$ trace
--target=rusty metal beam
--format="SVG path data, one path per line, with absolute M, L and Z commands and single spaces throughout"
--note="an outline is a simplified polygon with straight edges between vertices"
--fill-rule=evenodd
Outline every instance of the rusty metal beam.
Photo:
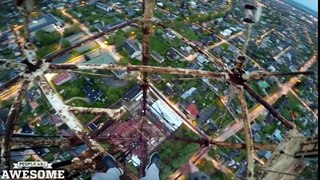
M 96 138 L 97 136 L 103 132 L 114 123 L 116 122 L 115 120 L 111 119 L 110 119 L 109 120 L 103 123 L 102 125 L 98 126 L 98 128 L 91 132 L 90 135 L 92 138 Z
M 105 115 L 111 118 L 116 120 L 120 120 L 121 118 L 127 111 L 124 106 L 118 109 L 113 109 L 97 108 L 93 108 L 75 107 L 68 107 L 70 111 L 77 114 L 77 113 L 84 114 L 102 115 Z
M 246 101 L 245 98 L 243 87 L 239 86 L 238 86 L 237 90 L 238 92 L 238 96 L 240 101 L 240 105 L 242 110 L 242 117 L 244 125 L 244 130 L 246 138 L 246 142 L 247 160 L 247 175 L 246 179 L 251 180 L 253 180 L 254 176 L 254 157 L 253 139 L 250 122 L 248 115 L 249 114 Z
M 262 169 L 259 171 L 262 171 L 272 173 L 281 174 L 289 176 L 293 176 L 296 177 L 300 175 L 291 173 L 284 172 L 274 171 L 272 170 Z
M 145 67 L 149 64 L 150 54 L 150 40 L 152 33 L 152 27 L 151 29 L 153 15 L 154 15 L 155 4 L 155 0 L 143 0 L 143 11 L 144 13 L 142 19 L 142 35 L 143 33 L 142 42 L 142 63 Z M 142 84 L 143 93 L 142 108 L 142 112 L 144 118 L 146 116 L 147 106 L 147 102 L 148 82 L 147 78 L 148 76 L 148 72 L 144 72 L 142 73 L 143 77 Z
M 1 166 L 2 164 L 4 169 L 10 168 L 10 162 L 9 164 L 10 158 L 10 151 L 12 135 L 19 113 L 21 109 L 22 102 L 25 96 L 26 92 L 26 87 L 28 86 L 29 82 L 29 81 L 24 80 L 21 87 L 17 93 L 17 95 L 14 100 L 9 113 L 5 126 L 5 133 L 2 139 L 1 154 L 0 152 L 1 158 Z
M 69 71 L 71 70 L 67 71 L 71 73 L 82 74 L 92 76 L 108 77 L 110 77 L 114 76 L 109 74 L 105 74 L 90 72 L 76 71 Z
M 60 117 L 63 122 L 73 131 L 77 138 L 81 140 L 86 143 L 89 149 L 83 153 L 78 161 L 77 161 L 64 168 L 71 171 L 76 169 L 76 171 L 85 167 L 95 169 L 96 163 L 93 161 L 99 161 L 100 157 L 108 154 L 105 148 L 100 145 L 95 139 L 90 136 L 88 130 L 83 127 L 83 126 L 74 115 L 63 102 L 53 91 L 47 83 L 43 75 L 36 75 L 36 81 L 41 90 L 44 94 L 52 106 L 56 111 Z M 131 174 L 129 175 L 134 179 L 138 179 Z M 121 164 L 120 167 L 125 168 Z M 102 163 L 97 163 L 100 164 Z
M 22 71 L 24 71 L 26 67 L 26 65 L 18 62 L 16 60 L 8 59 L 0 59 L 0 68 L 13 68 L 18 69 Z
M 154 15 L 155 4 L 155 0 L 143 0 L 143 13 L 144 11 L 142 18 L 142 32 L 143 36 L 142 41 L 142 63 L 145 67 L 149 64 L 150 54 L 150 40 L 152 33 L 152 27 L 151 29 L 153 15 Z M 147 106 L 148 91 L 149 87 L 148 80 L 148 72 L 143 72 L 142 75 L 142 84 L 141 84 L 143 92 L 141 93 L 143 94 L 142 101 L 142 118 L 141 127 L 140 131 L 142 132 L 143 131 L 143 127 L 146 120 Z M 141 134 L 139 140 L 141 144 L 141 151 L 144 153 L 141 153 L 141 161 L 139 173 L 139 176 L 142 177 L 146 174 L 144 170 L 147 165 L 147 147 L 146 142 L 143 137 L 141 132 Z
M 197 70 L 179 68 L 161 67 L 150 66 L 130 65 L 126 66 L 112 65 L 98 65 L 92 64 L 88 65 L 84 64 L 53 64 L 48 67 L 53 71 L 51 72 L 66 72 L 61 70 L 111 70 L 109 71 L 116 70 L 132 72 L 151 73 L 163 74 L 184 75 L 195 77 L 207 78 L 218 81 L 224 81 L 229 78 L 228 77 L 228 73 L 224 72 L 219 73 L 207 71 Z
M 273 115 L 279 120 L 286 126 L 289 128 L 293 129 L 297 127 L 296 126 L 294 122 L 286 120 L 283 116 L 279 113 L 267 102 L 258 94 L 251 88 L 246 84 L 244 82 L 243 86 L 246 91 L 259 102 Z
M 37 75 L 36 77 L 36 81 L 41 90 L 48 100 L 52 106 L 56 111 L 60 117 L 63 122 L 72 130 L 77 137 L 87 144 L 87 145 L 91 150 L 95 152 L 95 154 L 90 157 L 94 158 L 99 155 L 108 153 L 107 152 L 105 148 L 104 148 L 98 143 L 93 139 L 88 136 L 89 132 L 87 129 L 85 129 L 81 123 L 63 102 L 54 92 L 50 87 L 47 82 L 44 76 L 42 75 Z

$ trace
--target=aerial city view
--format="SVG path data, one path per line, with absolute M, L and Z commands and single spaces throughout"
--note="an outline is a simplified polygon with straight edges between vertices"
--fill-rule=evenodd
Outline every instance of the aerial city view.
M 259 180 L 318 180 L 318 8 L 318 1 L 288 0 L 0 0 L 0 179 L 58 179 L 155 180 L 196 180 L 201 179 L 224 180 L 238 179 Z

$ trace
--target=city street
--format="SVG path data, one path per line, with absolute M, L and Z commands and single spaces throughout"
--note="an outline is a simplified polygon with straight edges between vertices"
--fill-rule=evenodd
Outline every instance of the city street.
M 110 55 L 117 61 L 121 60 L 120 59 L 120 56 L 116 53 L 113 46 L 109 46 L 105 44 L 102 38 L 102 37 L 95 39 L 95 41 L 102 49 L 107 50 Z M 84 24 L 80 23 L 77 19 L 73 18 L 70 14 L 65 11 L 67 10 L 62 10 L 63 15 L 67 16 L 67 17 L 71 18 L 74 23 L 78 23 L 81 30 L 90 36 L 91 36 L 95 35 L 89 31 L 89 27 L 88 29 Z

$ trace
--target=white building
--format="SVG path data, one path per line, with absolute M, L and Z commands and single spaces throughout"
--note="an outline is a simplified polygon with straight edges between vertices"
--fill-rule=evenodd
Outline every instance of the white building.
M 193 1 L 190 1 L 189 4 L 191 8 L 197 8 L 197 3 Z
M 221 35 L 226 38 L 227 37 L 228 37 L 232 34 L 232 30 L 228 29 L 223 30 L 225 31 L 220 32 Z
M 158 117 L 163 124 L 169 129 L 173 132 L 174 131 L 180 127 L 183 121 L 181 117 L 172 110 L 165 102 L 160 99 L 159 99 L 151 105 L 151 112 Z

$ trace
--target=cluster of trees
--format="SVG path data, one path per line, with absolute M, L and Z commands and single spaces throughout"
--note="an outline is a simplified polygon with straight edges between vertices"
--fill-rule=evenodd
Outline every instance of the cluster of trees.
M 66 39 L 62 39 L 61 42 L 61 47 L 63 48 L 67 48 L 71 46 L 71 43 Z
M 60 18 L 61 19 L 65 22 L 71 24 L 73 23 L 72 19 L 68 17 L 63 15 L 60 11 L 56 10 L 52 10 L 50 13 L 55 16 Z
M 63 35 L 65 37 L 67 37 L 77 33 L 81 32 L 81 29 L 79 27 L 80 24 L 76 23 L 78 24 L 74 24 L 68 28 L 65 29 Z
M 162 172 L 161 175 L 162 178 L 165 179 L 174 171 L 181 167 L 182 164 L 188 161 L 192 154 L 200 148 L 199 144 L 188 143 L 180 141 L 168 140 L 159 146 L 159 150 L 161 158 L 161 162 L 160 167 Z M 176 132 L 176 136 L 190 139 L 194 139 L 198 138 L 194 133 L 189 130 L 186 126 L 182 125 Z
M 183 142 L 174 141 L 170 140 L 167 140 L 167 141 L 162 144 L 164 145 L 161 145 L 161 150 L 158 152 L 160 152 L 162 161 L 161 162 L 161 170 L 162 172 L 161 177 L 166 178 L 174 171 L 181 167 L 182 164 L 188 161 L 188 160 L 195 151 L 200 148 L 200 145 L 196 144 L 190 144 Z
M 107 40 L 109 45 L 115 45 L 117 49 L 118 48 L 119 49 L 126 41 L 126 33 L 124 31 L 120 30 L 116 32 L 109 36 L 108 40 Z
M 60 34 L 57 32 L 56 31 L 52 32 L 47 32 L 42 30 L 38 30 L 40 31 L 37 31 L 35 35 L 36 35 L 36 37 L 37 41 L 38 41 L 43 45 L 50 45 L 59 41 L 60 39 Z

